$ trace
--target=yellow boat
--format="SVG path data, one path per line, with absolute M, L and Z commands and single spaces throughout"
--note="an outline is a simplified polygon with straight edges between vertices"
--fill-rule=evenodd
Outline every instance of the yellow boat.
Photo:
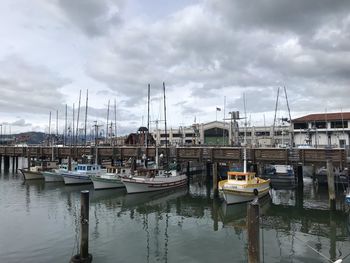
M 227 180 L 220 181 L 218 187 L 220 195 L 223 197 L 227 204 L 231 204 L 247 202 L 252 200 L 257 197 L 259 198 L 269 194 L 270 184 L 270 179 L 265 180 L 255 176 L 255 173 L 251 172 L 243 172 L 229 171 L 227 174 Z

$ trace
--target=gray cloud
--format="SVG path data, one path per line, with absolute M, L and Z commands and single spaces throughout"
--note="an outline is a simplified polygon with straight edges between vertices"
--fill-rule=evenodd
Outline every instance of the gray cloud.
M 111 26 L 117 25 L 121 23 L 120 9 L 123 5 L 124 0 L 101 0 L 97 1 L 93 0 L 59 0 L 59 5 L 66 14 L 69 19 L 88 36 L 98 36 L 106 34 Z
M 59 108 L 64 101 L 64 97 L 59 90 L 70 81 L 58 76 L 43 66 L 34 65 L 16 56 L 9 56 L 0 61 L 0 66 L 2 69 L 0 73 L 0 109 L 2 112 L 17 113 L 34 113 L 32 114 L 47 112 L 50 110 Z

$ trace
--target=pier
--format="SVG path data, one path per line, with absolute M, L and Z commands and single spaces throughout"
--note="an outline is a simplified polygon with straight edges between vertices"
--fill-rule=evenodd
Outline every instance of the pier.
M 8 158 L 11 157 L 39 158 L 44 159 L 60 159 L 67 158 L 80 159 L 84 156 L 94 156 L 97 154 L 100 162 L 103 160 L 125 160 L 131 158 L 142 158 L 143 154 L 154 159 L 156 151 L 155 147 L 150 146 L 147 148 L 143 146 L 105 146 L 91 147 L 78 146 L 72 147 L 66 146 L 62 147 L 34 146 L 21 147 L 11 146 L 0 146 L 0 157 Z M 326 148 L 310 149 L 288 148 L 247 148 L 247 162 L 253 164 L 266 164 L 270 163 L 279 164 L 312 165 L 325 165 L 327 160 L 332 162 L 334 166 L 343 168 L 347 167 L 347 154 L 346 150 L 341 148 L 331 149 Z M 228 147 L 194 146 L 192 147 L 169 147 L 167 153 L 165 147 L 159 149 L 159 154 L 168 155 L 170 159 L 180 162 L 196 161 L 200 162 L 237 163 L 243 163 L 243 147 Z

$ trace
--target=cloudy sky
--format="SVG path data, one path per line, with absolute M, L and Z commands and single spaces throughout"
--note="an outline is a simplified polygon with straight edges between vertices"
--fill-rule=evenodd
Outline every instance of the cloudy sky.
M 114 119 L 114 101 L 116 101 L 118 130 L 120 134 L 132 132 L 147 122 L 147 84 L 151 85 L 150 120 L 163 119 L 162 100 L 162 81 L 166 86 L 168 126 L 191 125 L 194 121 L 205 122 L 224 119 L 224 111 L 244 111 L 243 94 L 246 98 L 246 111 L 251 125 L 272 124 L 278 87 L 286 87 L 292 118 L 311 113 L 350 111 L 350 0 L 254 0 L 250 1 L 232 0 L 184 0 L 172 1 L 150 0 L 1 0 L 0 7 L 0 123 L 7 132 L 28 131 L 48 131 L 49 115 L 52 111 L 52 126 L 56 127 L 56 111 L 58 111 L 60 130 L 64 125 L 65 105 L 68 105 L 68 123 L 72 122 L 72 108 L 74 103 L 76 119 L 80 90 L 82 94 L 80 118 L 83 127 L 87 89 L 89 94 L 88 103 L 88 122 L 90 126 L 96 119 L 100 125 L 106 122 L 108 101 L 110 100 L 110 119 Z M 279 98 L 278 116 L 287 117 L 286 101 L 282 88 Z M 220 107 L 222 111 L 216 113 L 216 107 Z

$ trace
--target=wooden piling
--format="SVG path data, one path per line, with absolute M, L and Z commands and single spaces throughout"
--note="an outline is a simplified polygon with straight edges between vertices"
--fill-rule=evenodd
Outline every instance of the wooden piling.
M 2 169 L 2 163 L 3 157 L 4 156 L 0 155 L 0 174 Z
M 13 156 L 12 159 L 12 173 L 16 172 L 15 171 L 15 158 L 17 158 Z
M 187 183 L 189 187 L 190 184 L 190 162 L 187 162 L 186 171 L 187 179 Z
M 215 198 L 218 197 L 218 178 L 217 174 L 218 170 L 218 166 L 217 162 L 214 162 L 213 165 L 213 193 Z
M 31 164 L 31 159 L 29 149 L 27 152 L 27 166 L 28 170 L 30 170 Z
M 18 156 L 16 157 L 15 158 L 15 168 L 17 174 L 18 168 L 18 164 L 19 160 Z
M 303 187 L 303 169 L 302 165 L 298 165 L 297 168 L 297 175 L 298 187 Z
M 81 217 L 80 228 L 80 254 L 78 254 L 72 257 L 70 262 L 73 263 L 88 263 L 92 262 L 92 256 L 89 252 L 88 242 L 89 240 L 89 191 L 87 190 L 83 190 L 85 191 L 81 191 L 81 212 L 80 219 Z
M 8 156 L 4 156 L 4 169 L 5 171 L 9 171 L 10 165 L 10 157 Z
M 260 242 L 259 227 L 260 229 L 259 222 L 260 224 L 259 206 L 258 199 L 256 199 L 248 204 L 247 213 L 247 218 L 248 240 L 248 262 L 251 263 L 256 263 L 260 262 Z
M 330 210 L 334 211 L 336 208 L 335 190 L 334 177 L 333 165 L 331 161 L 329 160 L 327 160 L 327 176 L 328 188 L 329 198 Z

